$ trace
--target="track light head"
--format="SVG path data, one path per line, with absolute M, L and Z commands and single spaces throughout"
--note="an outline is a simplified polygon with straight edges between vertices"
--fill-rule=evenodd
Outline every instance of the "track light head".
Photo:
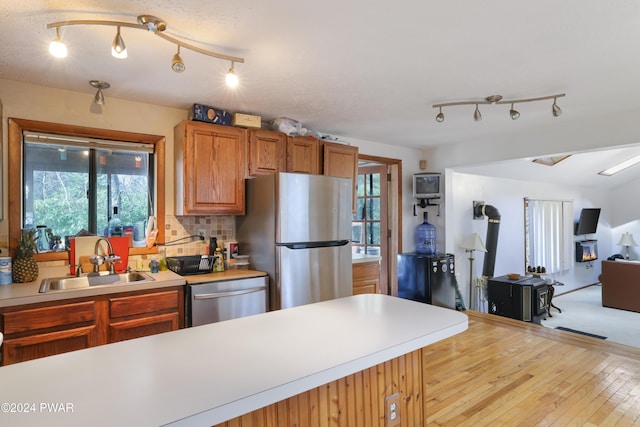
M 562 114 L 562 110 L 561 109 L 556 103 L 556 98 L 554 98 L 554 101 L 552 107 L 552 113 L 553 117 L 557 117 L 561 115 Z
M 510 116 L 512 120 L 516 120 L 520 117 L 520 113 L 516 110 L 514 109 L 514 105 L 512 102 L 511 107 L 511 108 L 509 111 Z
M 239 81 L 237 75 L 235 74 L 233 61 L 230 66 L 232 67 L 228 70 L 225 80 L 228 87 L 234 88 L 238 86 Z
M 127 58 L 127 52 L 126 47 L 122 38 L 120 34 L 120 26 L 117 26 L 117 32 L 112 44 L 112 56 L 119 59 L 123 59 Z
M 51 42 L 49 46 L 49 50 L 52 55 L 57 58 L 65 58 L 67 55 L 67 49 L 63 42 L 61 41 L 60 36 L 59 27 L 56 27 L 56 38 Z
M 179 73 L 183 72 L 186 68 L 184 62 L 180 56 L 180 45 L 178 45 L 178 49 L 176 54 L 173 57 L 171 67 L 173 71 Z
M 475 121 L 477 122 L 482 120 L 482 116 L 479 110 L 478 105 L 477 103 L 476 106 L 473 116 L 474 120 Z
M 444 122 L 445 118 L 444 114 L 442 112 L 442 107 L 439 108 L 439 112 L 436 116 L 436 120 L 439 124 L 440 123 Z
M 106 89 L 110 87 L 110 84 L 107 82 L 99 80 L 90 80 L 89 84 L 93 87 L 98 89 L 94 97 L 94 103 L 98 104 L 99 105 L 103 105 L 105 104 L 105 100 L 104 95 L 102 91 L 102 89 Z

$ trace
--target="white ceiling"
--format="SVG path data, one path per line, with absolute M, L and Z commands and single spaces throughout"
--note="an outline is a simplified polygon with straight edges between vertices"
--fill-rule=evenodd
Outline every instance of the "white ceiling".
M 481 139 L 503 138 L 549 127 L 561 120 L 590 121 L 639 108 L 640 93 L 640 2 L 629 0 L 609 2 L 591 0 L 487 1 L 483 2 L 418 0 L 394 2 L 375 0 L 276 1 L 128 0 L 0 0 L 0 77 L 94 94 L 87 81 L 98 78 L 111 84 L 104 97 L 115 97 L 183 108 L 197 102 L 232 111 L 259 114 L 265 121 L 282 116 L 296 119 L 311 131 L 408 147 L 422 147 Z M 224 87 L 223 78 L 230 63 L 184 50 L 180 51 L 188 70 L 178 75 L 169 68 L 176 46 L 146 32 L 125 28 L 121 30 L 130 58 L 118 61 L 109 54 L 115 28 L 77 26 L 62 29 L 62 37 L 70 51 L 65 60 L 52 59 L 47 50 L 56 32 L 46 28 L 48 23 L 65 20 L 88 19 L 121 20 L 134 23 L 139 14 L 153 14 L 167 21 L 166 33 L 205 48 L 246 59 L 235 67 L 242 84 L 233 91 Z M 473 106 L 445 108 L 446 122 L 436 124 L 434 103 L 478 99 L 497 93 L 510 100 L 556 94 L 567 93 L 557 101 L 565 113 L 557 119 L 551 116 L 551 101 L 520 104 L 521 119 L 513 121 L 508 118 L 509 105 L 480 106 L 484 119 L 479 124 L 472 120 Z M 600 162 L 607 156 L 627 156 L 618 151 L 596 154 L 592 175 L 607 166 Z M 545 168 L 545 174 L 576 162 L 582 156 L 574 156 L 553 168 Z M 512 164 L 518 176 L 531 164 Z M 585 163 L 579 169 L 585 175 Z

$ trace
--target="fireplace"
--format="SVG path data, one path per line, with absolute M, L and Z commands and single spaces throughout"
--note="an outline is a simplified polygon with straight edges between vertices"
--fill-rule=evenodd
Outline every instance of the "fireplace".
M 530 277 L 523 277 L 515 280 L 509 279 L 506 275 L 488 279 L 488 297 L 489 313 L 511 318 L 540 324 L 542 319 L 546 317 L 546 309 L 550 296 L 548 286 L 542 278 Z
M 577 241 L 575 244 L 576 262 L 587 262 L 596 260 L 598 257 L 597 240 L 586 240 L 582 241 Z

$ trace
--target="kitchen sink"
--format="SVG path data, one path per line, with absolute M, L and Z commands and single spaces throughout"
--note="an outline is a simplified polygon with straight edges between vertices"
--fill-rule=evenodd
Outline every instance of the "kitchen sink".
M 43 279 L 39 289 L 39 293 L 45 293 L 51 291 L 57 291 L 77 289 L 106 285 L 125 284 L 147 282 L 155 280 L 154 278 L 145 273 L 139 272 L 130 272 L 118 274 L 110 274 L 107 272 L 101 272 L 99 273 L 91 273 L 85 276 L 77 277 L 63 277 Z

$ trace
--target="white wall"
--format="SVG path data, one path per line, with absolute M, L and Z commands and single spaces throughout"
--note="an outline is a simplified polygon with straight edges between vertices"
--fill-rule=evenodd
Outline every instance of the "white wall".
M 487 219 L 473 220 L 473 201 L 481 201 L 498 209 L 501 218 L 494 276 L 499 276 L 514 273 L 524 274 L 525 267 L 524 254 L 524 197 L 557 200 L 573 200 L 575 219 L 576 222 L 581 209 L 587 207 L 598 207 L 602 208 L 597 234 L 588 237 L 598 239 L 599 259 L 606 259 L 611 253 L 611 230 L 610 219 L 611 215 L 606 194 L 583 188 L 565 187 L 551 184 L 537 183 L 465 174 L 446 170 L 446 201 L 447 205 L 446 220 L 446 252 L 455 254 L 457 278 L 463 297 L 469 295 L 469 254 L 459 247 L 465 238 L 475 232 L 486 242 Z M 551 276 L 566 285 L 561 288 L 555 290 L 560 293 L 597 282 L 597 278 L 600 273 L 600 261 L 591 264 L 583 263 L 574 263 L 574 267 L 567 272 Z M 484 258 L 484 252 L 474 252 L 474 277 L 481 277 Z M 582 240 L 583 236 L 577 236 L 574 240 Z

